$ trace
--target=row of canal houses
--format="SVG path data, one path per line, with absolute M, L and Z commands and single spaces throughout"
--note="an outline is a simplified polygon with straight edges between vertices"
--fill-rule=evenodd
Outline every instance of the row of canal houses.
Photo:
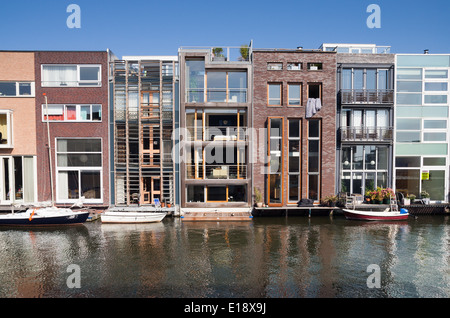
M 429 192 L 432 202 L 449 202 L 449 87 L 450 54 L 391 54 L 390 48 L 373 45 L 324 44 L 318 49 L 257 49 L 251 44 L 238 47 L 181 47 L 174 56 L 125 56 L 120 59 L 110 51 L 0 51 L 0 206 L 4 209 L 53 201 L 62 206 L 69 206 L 83 198 L 84 204 L 102 210 L 113 206 L 128 208 L 146 206 L 152 209 L 159 202 L 163 208 L 185 216 L 229 212 L 235 215 L 252 213 L 257 192 L 266 206 L 277 208 L 296 207 L 301 199 L 319 200 L 338 193 L 362 194 L 377 187 L 392 188 L 405 195 Z

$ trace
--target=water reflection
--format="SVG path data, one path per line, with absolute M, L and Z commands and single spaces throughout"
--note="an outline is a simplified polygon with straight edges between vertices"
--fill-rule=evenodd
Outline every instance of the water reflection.
M 87 223 L 83 226 L 58 229 L 0 229 L 0 297 L 240 297 L 450 297 L 449 253 L 450 233 L 448 218 L 434 217 L 412 219 L 402 223 L 366 223 L 358 221 L 348 221 L 341 217 L 255 218 L 253 222 L 183 222 L 178 219 L 167 219 L 158 224 L 125 225 L 103 224 L 99 222 Z M 66 268 L 71 264 L 78 264 L 81 270 L 81 289 L 68 289 L 66 282 L 69 275 Z M 381 270 L 381 288 L 367 288 L 367 266 L 377 264 Z

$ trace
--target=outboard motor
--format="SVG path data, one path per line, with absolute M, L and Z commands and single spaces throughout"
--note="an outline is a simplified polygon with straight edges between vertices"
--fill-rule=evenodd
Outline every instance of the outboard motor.
M 400 210 L 400 214 L 408 214 L 408 210 L 404 208 L 401 208 Z

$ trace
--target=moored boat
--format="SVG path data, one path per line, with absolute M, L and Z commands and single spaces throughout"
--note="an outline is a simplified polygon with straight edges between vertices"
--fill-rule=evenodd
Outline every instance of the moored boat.
M 409 215 L 408 210 L 402 208 L 400 211 L 393 210 L 383 211 L 369 211 L 359 210 L 343 209 L 344 214 L 347 219 L 357 220 L 372 221 L 383 221 L 404 220 L 408 219 Z
M 0 215 L 0 225 L 7 226 L 48 226 L 71 225 L 77 225 L 86 222 L 90 212 L 86 209 L 82 209 L 77 211 L 68 208 L 46 207 L 44 208 L 32 208 L 28 209 L 24 212 L 16 213 L 11 213 L 3 215 Z
M 101 219 L 102 223 L 117 223 L 115 224 L 124 223 L 154 223 L 161 222 L 165 217 L 168 213 L 160 212 L 124 212 L 108 211 L 101 215 Z

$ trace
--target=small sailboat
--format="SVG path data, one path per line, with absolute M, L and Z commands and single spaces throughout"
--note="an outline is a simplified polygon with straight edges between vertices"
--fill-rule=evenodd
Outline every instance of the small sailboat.
M 156 223 L 160 222 L 164 219 L 167 214 L 163 212 L 126 212 L 112 211 L 108 211 L 101 215 L 102 223 L 110 223 L 121 224 L 125 223 L 129 224 L 136 223 L 134 224 L 141 223 Z
M 51 207 L 38 207 L 28 208 L 25 212 L 17 213 L 12 212 L 12 213 L 4 215 L 0 215 L 0 225 L 13 226 L 37 226 L 72 225 L 85 223 L 90 214 L 88 208 L 82 208 L 84 197 L 83 197 L 70 208 L 59 208 L 55 206 L 53 184 L 53 174 L 51 160 L 52 157 L 51 152 L 51 146 L 48 147 L 50 162 L 50 169 Z M 48 145 L 51 145 L 50 141 L 49 120 L 47 123 Z M 47 96 L 44 94 L 46 102 L 47 112 L 48 112 Z

